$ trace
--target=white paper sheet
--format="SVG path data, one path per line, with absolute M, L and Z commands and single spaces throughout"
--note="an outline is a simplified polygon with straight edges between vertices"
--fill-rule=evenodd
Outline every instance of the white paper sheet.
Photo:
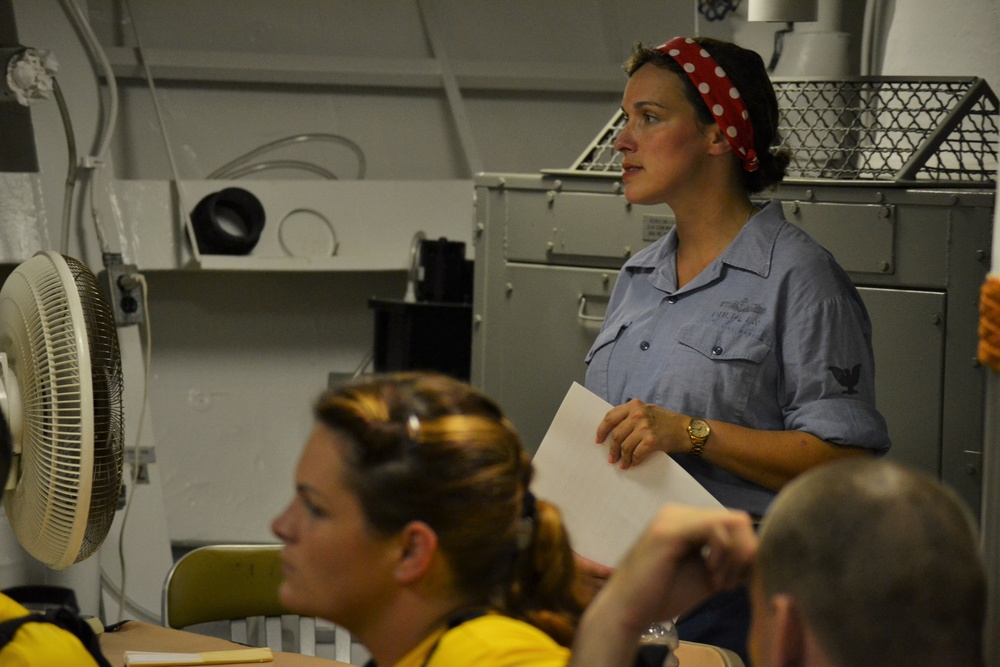
M 597 427 L 612 405 L 575 382 L 570 388 L 532 460 L 536 470 L 532 490 L 536 496 L 556 504 L 562 512 L 574 551 L 591 560 L 614 567 L 650 522 L 659 508 L 670 501 L 717 509 L 723 506 L 673 459 L 666 455 L 655 454 L 641 464 L 626 470 L 608 462 L 608 446 L 593 443 Z
M 170 667 L 192 665 L 217 665 L 273 662 L 273 654 L 270 648 L 243 648 L 239 649 L 192 653 L 124 651 L 124 667 L 138 666 L 151 667 Z

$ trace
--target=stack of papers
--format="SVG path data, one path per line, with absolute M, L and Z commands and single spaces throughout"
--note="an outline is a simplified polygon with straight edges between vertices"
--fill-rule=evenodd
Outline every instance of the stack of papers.
M 711 508 L 724 507 L 670 456 L 655 453 L 639 465 L 624 470 L 608 461 L 609 446 L 595 444 L 597 427 L 612 406 L 579 384 L 573 383 L 553 420 L 533 460 L 536 473 L 531 487 L 535 496 L 555 504 L 561 511 L 575 552 L 598 563 L 615 567 L 663 505 L 671 502 Z
M 198 653 L 179 653 L 128 651 L 124 652 L 124 666 L 141 665 L 145 667 L 167 667 L 181 665 L 218 665 L 242 663 L 261 663 L 273 661 L 273 654 L 270 648 L 249 648 Z

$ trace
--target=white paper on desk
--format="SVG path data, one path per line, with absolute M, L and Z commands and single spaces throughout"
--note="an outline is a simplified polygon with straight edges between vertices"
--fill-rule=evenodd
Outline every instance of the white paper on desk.
M 238 649 L 191 653 L 124 651 L 124 666 L 129 667 L 134 666 L 157 667 L 170 667 L 192 665 L 216 665 L 273 662 L 273 654 L 270 648 L 242 648 Z
M 554 503 L 561 511 L 575 552 L 599 563 L 615 567 L 663 505 L 672 502 L 704 507 L 721 508 L 721 504 L 670 456 L 655 454 L 639 465 L 626 470 L 608 462 L 608 446 L 595 444 L 594 439 L 598 426 L 611 405 L 574 381 L 533 458 L 535 473 L 532 490 L 537 497 Z

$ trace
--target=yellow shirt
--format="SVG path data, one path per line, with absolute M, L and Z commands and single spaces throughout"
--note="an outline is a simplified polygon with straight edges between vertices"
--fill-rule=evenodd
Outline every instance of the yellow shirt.
M 19 628 L 11 641 L 0 650 L 0 665 L 6 667 L 96 667 L 97 663 L 77 637 L 71 633 L 50 623 L 40 622 L 28 622 Z M 0 621 L 10 620 L 29 614 L 28 610 L 7 596 L 0 593 Z
M 423 641 L 399 661 L 394 667 L 422 667 L 430 654 L 426 667 L 466 667 L 470 665 L 481 667 L 565 667 L 570 657 L 569 649 L 561 646 L 541 630 L 525 622 L 497 614 L 488 614 L 465 622 L 450 630 L 437 632 Z

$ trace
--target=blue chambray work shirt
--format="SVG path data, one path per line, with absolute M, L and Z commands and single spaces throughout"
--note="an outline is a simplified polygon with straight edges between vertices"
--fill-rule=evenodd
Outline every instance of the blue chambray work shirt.
M 675 229 L 631 258 L 622 268 L 609 302 L 604 324 L 587 356 L 586 387 L 616 406 L 635 398 L 681 413 L 762 430 L 805 431 L 831 443 L 869 448 L 883 454 L 890 446 L 885 420 L 875 408 L 874 369 L 870 320 L 856 288 L 830 253 L 797 227 L 786 221 L 780 202 L 771 202 L 750 219 L 722 254 L 684 287 L 677 288 L 676 267 L 677 238 Z M 762 516 L 776 493 L 703 460 L 683 455 L 674 458 L 724 505 Z

